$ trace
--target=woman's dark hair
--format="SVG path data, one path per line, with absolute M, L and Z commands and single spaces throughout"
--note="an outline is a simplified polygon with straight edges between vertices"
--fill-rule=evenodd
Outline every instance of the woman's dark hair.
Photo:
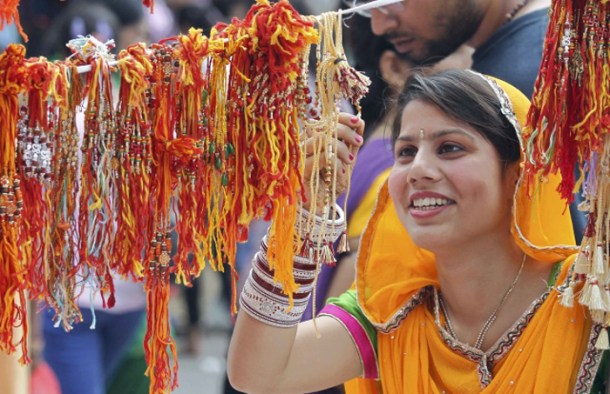
M 392 137 L 395 142 L 401 130 L 402 113 L 407 104 L 414 100 L 421 100 L 434 105 L 449 116 L 455 119 L 465 122 L 481 133 L 495 148 L 503 162 L 510 163 L 520 160 L 520 146 L 516 131 L 506 117 L 502 114 L 499 100 L 487 81 L 477 74 L 464 70 L 447 70 L 442 72 L 426 75 L 420 72 L 415 73 L 409 77 L 398 100 L 398 111 L 392 127 Z

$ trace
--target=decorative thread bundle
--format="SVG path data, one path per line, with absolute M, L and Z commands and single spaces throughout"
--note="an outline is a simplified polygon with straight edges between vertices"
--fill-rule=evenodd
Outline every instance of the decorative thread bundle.
M 43 59 L 26 60 L 23 46 L 11 45 L 0 57 L 0 110 L 4 133 L 0 141 L 0 252 L 3 299 L 0 326 L 0 348 L 11 353 L 22 344 L 24 362 L 28 361 L 25 340 L 12 338 L 12 328 L 22 325 L 27 334 L 26 292 L 54 308 L 56 325 L 68 330 L 82 319 L 75 300 L 85 282 L 102 294 L 108 308 L 115 304 L 111 271 L 145 284 L 149 320 L 144 342 L 152 393 L 167 392 L 177 386 L 176 345 L 170 334 L 168 308 L 170 276 L 187 285 L 200 274 L 207 262 L 215 270 L 233 269 L 236 244 L 248 239 L 248 224 L 254 219 L 272 220 L 266 253 L 267 279 L 277 282 L 292 306 L 293 295 L 303 291 L 293 276 L 298 202 L 303 192 L 299 126 L 304 120 L 306 105 L 311 99 L 307 86 L 307 59 L 311 46 L 319 43 L 319 33 L 311 19 L 300 16 L 286 0 L 273 4 L 259 0 L 243 20 L 215 27 L 207 38 L 198 29 L 151 45 L 136 44 L 120 52 L 117 62 L 111 52 L 114 42 L 102 43 L 91 37 L 81 37 L 68 43 L 74 54 L 66 61 L 50 63 Z M 357 101 L 366 90 L 365 80 L 342 63 L 327 72 L 326 87 L 335 94 L 319 106 L 321 113 L 330 114 L 342 93 Z M 119 89 L 113 88 L 111 72 L 121 71 Z M 323 239 L 314 227 L 309 227 L 311 240 Z M 92 69 L 84 78 L 76 70 L 84 65 Z M 78 107 L 85 107 L 84 119 L 79 118 Z M 345 58 L 340 48 L 336 57 Z M 341 28 L 334 20 L 333 29 Z
M 593 0 L 559 0 L 553 2 L 550 23 L 547 33 L 542 64 L 528 118 L 528 126 L 525 131 L 527 160 L 525 170 L 530 177 L 530 187 L 533 192 L 537 186 L 532 183 L 533 175 L 559 171 L 563 179 L 559 187 L 562 196 L 570 203 L 575 193 L 582 189 L 585 200 L 579 208 L 588 214 L 588 222 L 568 287 L 563 289 L 562 304 L 571 306 L 575 298 L 582 304 L 588 306 L 595 322 L 606 327 L 610 324 L 610 242 L 608 238 L 610 227 L 609 217 L 610 211 L 610 138 L 608 134 L 610 101 L 610 69 L 608 61 L 610 38 L 610 2 Z M 608 348 L 607 330 L 603 330 L 597 345 L 601 348 Z M 579 168 L 580 176 L 575 178 L 574 169 Z

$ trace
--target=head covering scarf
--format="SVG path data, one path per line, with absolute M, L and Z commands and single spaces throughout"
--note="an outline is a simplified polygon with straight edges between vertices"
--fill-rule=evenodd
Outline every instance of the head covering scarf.
M 515 345 L 493 368 L 493 380 L 485 387 L 480 387 L 476 363 L 452 351 L 444 342 L 435 323 L 434 314 L 426 307 L 413 308 L 423 294 L 421 290 L 427 286 L 439 287 L 434 255 L 414 244 L 398 217 L 389 194 L 387 180 L 380 192 L 375 210 L 361 239 L 357 267 L 356 286 L 359 306 L 378 331 L 378 353 L 381 378 L 384 392 L 473 392 L 564 392 L 575 385 L 587 345 L 590 341 L 591 323 L 580 305 L 569 308 L 559 304 L 559 292 L 554 289 L 528 324 Z M 512 236 L 523 252 L 541 264 L 551 264 L 566 260 L 556 283 L 564 282 L 573 254 L 577 253 L 569 211 L 556 190 L 560 180 L 559 174 L 538 180 L 535 190 L 527 190 L 522 173 L 514 194 Z M 503 113 L 516 128 L 523 149 L 520 132 L 524 124 L 530 102 L 521 92 L 507 83 L 478 74 L 488 82 L 500 100 Z

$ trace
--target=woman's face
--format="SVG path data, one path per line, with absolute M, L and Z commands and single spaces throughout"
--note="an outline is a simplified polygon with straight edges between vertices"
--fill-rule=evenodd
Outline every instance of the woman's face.
M 417 245 L 432 251 L 463 245 L 472 240 L 482 240 L 486 237 L 506 236 L 510 234 L 511 209 L 512 197 L 517 176 L 516 164 L 504 171 L 498 155 L 492 144 L 470 125 L 448 116 L 435 106 L 420 100 L 414 100 L 405 107 L 401 120 L 401 130 L 395 145 L 395 163 L 389 178 L 389 191 L 401 221 Z

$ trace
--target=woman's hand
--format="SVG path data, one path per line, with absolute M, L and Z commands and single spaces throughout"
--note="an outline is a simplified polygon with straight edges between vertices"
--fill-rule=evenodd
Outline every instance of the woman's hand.
M 319 173 L 320 182 L 317 186 L 318 191 L 315 196 L 315 213 L 321 215 L 325 206 L 329 204 L 325 200 L 327 192 L 327 184 L 325 180 L 331 183 L 334 179 L 336 183 L 335 196 L 340 195 L 347 187 L 352 166 L 355 162 L 357 153 L 363 142 L 364 122 L 357 116 L 340 112 L 336 138 L 328 143 L 324 134 L 307 128 L 307 134 L 304 143 L 305 169 L 303 178 L 306 200 L 302 203 L 305 209 L 312 211 L 312 188 L 316 189 L 316 185 L 312 185 L 312 178 L 316 171 Z

